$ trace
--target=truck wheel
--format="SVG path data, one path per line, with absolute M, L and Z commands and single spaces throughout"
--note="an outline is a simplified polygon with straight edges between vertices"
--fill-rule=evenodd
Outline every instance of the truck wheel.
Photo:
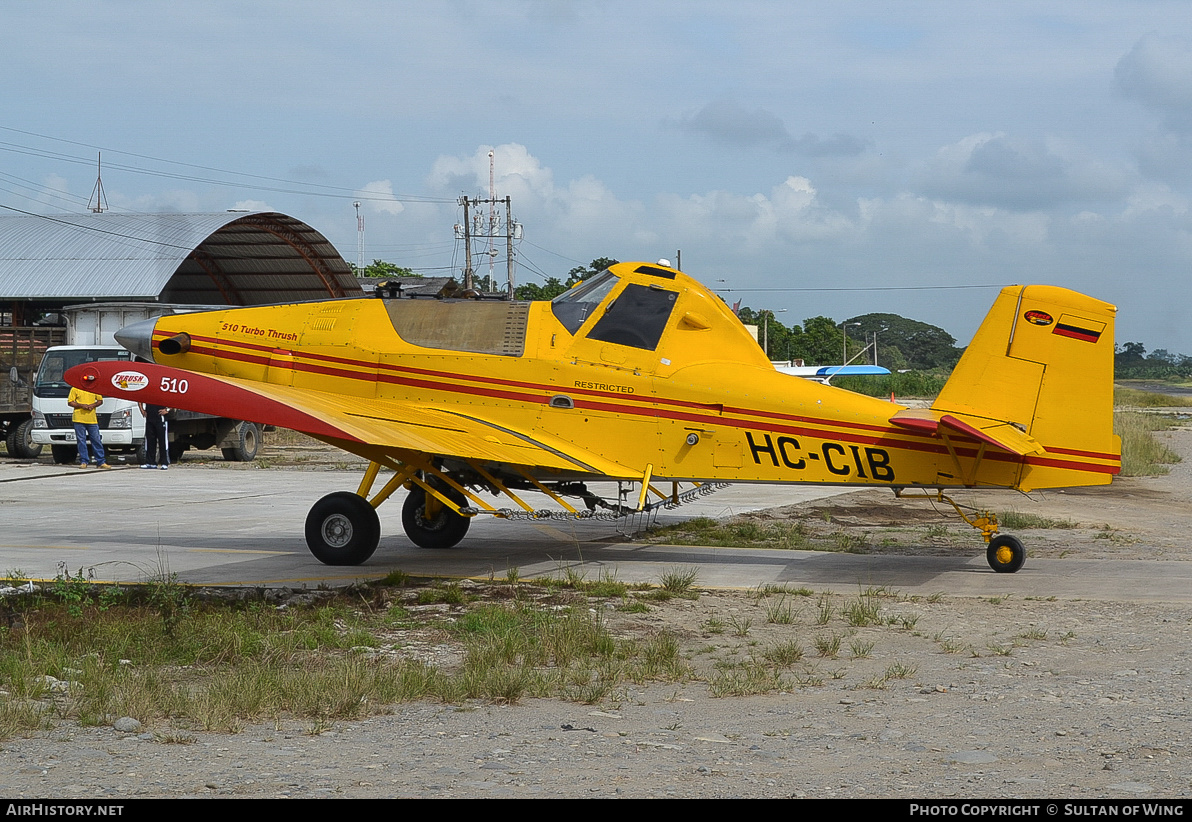
M 60 465 L 69 464 L 77 460 L 78 453 L 77 448 L 73 446 L 57 445 L 51 445 L 51 451 L 54 462 Z
M 181 461 L 183 455 L 189 448 L 189 443 L 182 441 L 175 441 L 168 444 L 167 452 L 171 464 L 175 464 Z
M 243 462 L 255 460 L 261 438 L 259 428 L 252 422 L 239 422 L 233 434 L 237 444 L 232 447 L 221 449 L 225 460 Z
M 26 419 L 14 426 L 10 426 L 8 435 L 6 439 L 6 445 L 9 455 L 19 459 L 35 459 L 42 453 L 42 445 L 33 443 L 31 438 L 33 423 L 31 419 Z

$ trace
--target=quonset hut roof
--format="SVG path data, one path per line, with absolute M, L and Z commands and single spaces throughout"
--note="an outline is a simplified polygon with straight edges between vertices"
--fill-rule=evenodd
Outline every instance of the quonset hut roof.
M 171 303 L 217 305 L 252 305 L 361 295 L 361 290 L 347 262 L 322 234 L 300 220 L 275 212 L 186 213 L 0 216 L 0 299 L 59 303 L 98 300 L 158 300 Z

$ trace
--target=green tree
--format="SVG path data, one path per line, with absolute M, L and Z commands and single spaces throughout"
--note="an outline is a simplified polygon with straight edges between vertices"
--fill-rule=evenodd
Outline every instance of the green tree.
M 563 293 L 576 284 L 604 270 L 619 261 L 611 258 L 601 257 L 593 260 L 588 267 L 580 266 L 574 267 L 569 271 L 565 283 L 556 277 L 549 277 L 543 285 L 527 283 L 515 288 L 515 298 L 521 300 L 550 300 Z
M 410 269 L 379 259 L 374 259 L 372 263 L 362 269 L 350 263 L 354 275 L 361 277 L 385 279 L 390 278 L 408 278 L 421 277 L 422 275 L 414 272 Z
M 843 332 L 832 318 L 821 316 L 806 319 L 803 325 L 802 348 L 798 358 L 802 358 L 808 365 L 825 365 L 840 364 L 843 353 Z M 858 342 L 850 339 L 848 354 L 850 358 L 861 351 L 862 345 Z
M 574 286 L 575 284 L 599 273 L 619 261 L 612 258 L 601 257 L 593 260 L 587 267 L 579 266 L 573 268 L 568 272 L 568 276 L 565 284 L 567 288 Z
M 551 300 L 568 289 L 557 277 L 549 277 L 544 285 L 529 283 L 517 286 L 515 290 L 515 298 L 519 300 Z
M 883 313 L 872 313 L 848 319 L 851 335 L 854 322 L 862 336 L 870 336 L 877 332 L 879 347 L 879 363 L 894 368 L 899 358 L 893 355 L 892 350 L 897 350 L 901 355 L 902 367 L 925 370 L 935 368 L 950 369 L 958 360 L 961 352 L 955 345 L 955 339 L 942 328 L 895 314 Z

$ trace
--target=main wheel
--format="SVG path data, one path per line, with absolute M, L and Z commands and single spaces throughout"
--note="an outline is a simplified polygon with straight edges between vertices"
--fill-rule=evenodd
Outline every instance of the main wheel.
M 999 534 L 990 540 L 987 550 L 987 560 L 991 568 L 998 573 L 1013 573 L 1018 571 L 1025 562 L 1026 554 L 1025 548 L 1020 540 L 1012 536 L 1004 534 Z
M 258 427 L 252 422 L 241 422 L 237 424 L 234 436 L 237 442 L 233 447 L 221 449 L 224 459 L 228 461 L 239 461 L 244 462 L 253 460 L 257 453 L 260 441 L 260 433 Z
M 6 446 L 10 456 L 19 459 L 35 459 L 42 453 L 42 445 L 34 443 L 31 436 L 34 422 L 30 419 L 26 419 L 17 424 L 10 427 L 6 440 Z
M 380 523 L 376 511 L 365 498 L 351 492 L 335 492 L 320 499 L 311 509 L 305 522 L 305 534 L 309 550 L 321 562 L 328 565 L 358 565 L 366 561 L 376 550 L 380 535 Z
M 68 464 L 76 461 L 78 455 L 77 446 L 51 445 L 51 451 L 54 462 L 59 465 Z
M 432 497 L 432 505 L 428 506 L 426 491 L 419 486 L 415 486 L 407 496 L 402 508 L 402 520 L 404 529 L 409 539 L 419 547 L 431 549 L 452 548 L 465 537 L 470 525 L 470 518 L 459 515 Z M 466 501 L 463 495 L 453 489 L 439 490 L 461 507 Z M 428 516 L 428 507 L 432 513 Z

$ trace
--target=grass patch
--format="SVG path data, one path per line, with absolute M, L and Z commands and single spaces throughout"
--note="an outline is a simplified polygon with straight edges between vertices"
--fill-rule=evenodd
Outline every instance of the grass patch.
M 1008 510 L 998 513 L 998 522 L 1001 527 L 1008 529 L 1020 530 L 1027 529 L 1075 529 L 1079 525 L 1071 520 L 1044 517 L 1039 515 Z
M 136 717 L 164 741 L 185 742 L 194 731 L 236 732 L 248 722 L 286 717 L 304 719 L 323 729 L 332 721 L 362 717 L 391 704 L 415 700 L 457 702 L 471 698 L 511 704 L 532 695 L 596 703 L 629 682 L 683 681 L 692 675 L 673 632 L 651 629 L 638 636 L 612 636 L 601 612 L 584 607 L 534 607 L 518 602 L 477 602 L 456 583 L 403 593 L 411 603 L 425 599 L 458 601 L 465 611 L 434 630 L 448 635 L 460 660 L 448 666 L 434 666 L 401 654 L 383 635 L 398 623 L 407 632 L 412 618 L 403 606 L 361 607 L 359 594 L 346 594 L 328 604 L 279 608 L 259 602 L 235 605 L 195 601 L 187 595 L 161 593 L 168 585 L 132 587 L 122 603 L 103 602 L 102 589 L 82 584 L 73 573 L 66 584 L 53 584 L 13 605 L 21 611 L 22 628 L 0 631 L 0 688 L 8 694 L 0 707 L 0 739 L 37 730 L 63 718 L 98 726 L 124 715 Z M 427 612 L 423 620 L 443 620 Z
M 698 517 L 683 522 L 651 529 L 648 535 L 653 541 L 677 545 L 697 545 L 713 547 L 760 547 L 791 550 L 813 550 L 814 547 L 803 523 L 799 521 L 762 521 L 750 518 L 739 519 L 722 522 L 705 517 Z
M 852 627 L 866 627 L 881 624 L 880 605 L 873 596 L 862 595 L 844 606 L 841 612 L 847 624 Z
M 1192 398 L 1181 396 L 1175 396 L 1118 386 L 1115 386 L 1114 399 L 1115 407 L 1122 408 L 1159 408 L 1192 407 Z
M 1114 432 L 1122 439 L 1122 467 L 1121 476 L 1154 476 L 1169 473 L 1168 466 L 1179 462 L 1181 458 L 1155 438 L 1155 432 L 1173 429 L 1180 424 L 1172 418 L 1161 415 L 1124 411 L 1114 413 Z

